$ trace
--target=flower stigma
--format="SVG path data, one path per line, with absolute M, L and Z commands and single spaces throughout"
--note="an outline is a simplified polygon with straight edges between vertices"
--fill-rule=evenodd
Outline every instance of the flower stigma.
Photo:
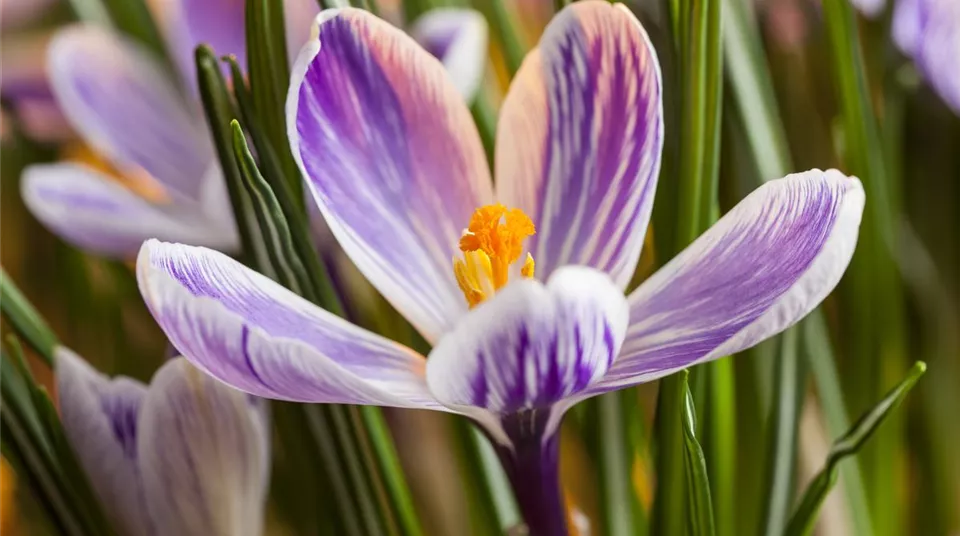
M 482 302 L 508 283 L 510 267 L 521 257 L 523 250 L 523 241 L 536 233 L 535 227 L 530 218 L 520 209 L 508 209 L 501 204 L 481 206 L 475 211 L 470 220 L 469 225 L 460 240 L 459 247 L 463 254 L 463 259 L 454 257 L 454 271 L 459 286 L 471 308 Z M 535 266 L 533 257 L 527 253 L 519 274 L 525 278 L 533 278 Z

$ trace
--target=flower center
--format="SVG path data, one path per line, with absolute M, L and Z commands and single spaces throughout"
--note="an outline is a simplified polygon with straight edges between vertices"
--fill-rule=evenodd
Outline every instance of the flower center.
M 459 247 L 463 254 L 463 259 L 454 257 L 454 270 L 458 284 L 471 308 L 482 302 L 508 283 L 510 266 L 519 259 L 523 250 L 523 241 L 535 233 L 535 226 L 527 215 L 520 209 L 508 209 L 500 204 L 479 207 L 472 216 L 467 229 L 460 240 Z M 521 277 L 530 278 L 534 277 L 534 259 L 528 252 L 520 271 Z

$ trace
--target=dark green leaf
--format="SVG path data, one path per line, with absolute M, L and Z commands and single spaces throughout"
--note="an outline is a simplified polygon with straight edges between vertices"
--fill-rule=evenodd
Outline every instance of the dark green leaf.
M 386 488 L 399 520 L 402 532 L 405 536 L 420 536 L 423 531 L 413 503 L 412 497 L 400 464 L 399 458 L 381 411 L 377 408 L 367 406 L 360 408 L 378 461 L 380 465 L 379 469 L 386 481 Z
M 257 129 L 261 139 L 254 138 L 259 154 L 263 154 L 269 144 L 273 157 L 283 172 L 281 176 L 286 178 L 288 190 L 298 207 L 303 207 L 303 189 L 299 171 L 291 153 L 287 135 L 285 106 L 290 78 L 284 21 L 284 8 L 282 0 L 246 0 L 246 24 L 247 52 L 250 92 L 252 99 L 252 108 L 257 118 Z M 254 129 L 253 123 L 245 122 L 249 129 Z M 235 89 L 239 77 L 234 76 Z M 307 21 L 297 21 L 302 24 Z
M 225 180 L 241 240 L 243 253 L 254 266 L 265 274 L 276 279 L 275 275 L 264 271 L 270 267 L 256 218 L 252 211 L 252 205 L 243 185 L 243 178 L 234 157 L 233 138 L 230 123 L 238 117 L 226 88 L 219 63 L 212 49 L 205 45 L 200 45 L 195 52 L 198 83 L 208 125 Z
M 692 536 L 714 536 L 715 528 L 710 488 L 705 458 L 696 436 L 697 423 L 695 406 L 688 382 L 689 372 L 685 370 L 680 373 L 684 394 L 683 412 L 681 417 L 684 440 L 684 451 L 683 455 L 687 482 L 689 521 L 689 531 Z
M 850 424 L 834 356 L 822 311 L 818 309 L 806 318 L 801 325 L 804 354 L 812 375 L 828 429 L 831 434 L 838 435 L 848 429 Z M 841 464 L 840 469 L 855 534 L 874 534 L 860 467 L 857 463 Z
M 512 78 L 519 69 L 526 55 L 527 51 L 520 37 L 515 19 L 503 0 L 486 0 L 478 4 L 479 8 L 487 18 L 503 53 L 508 73 Z
M 2 403 L 0 414 L 3 430 L 3 452 L 14 462 L 17 472 L 45 509 L 50 520 L 65 534 L 86 536 L 114 534 L 101 509 L 84 474 L 80 469 L 72 450 L 67 442 L 57 413 L 46 391 L 37 384 L 27 368 L 23 355 L 15 338 L 11 337 L 8 347 L 10 351 L 0 354 L 0 399 Z
M 235 156 L 252 209 L 265 243 L 266 260 L 270 262 L 270 269 L 284 285 L 335 314 L 342 314 L 342 308 L 337 295 L 327 275 L 326 269 L 318 257 L 305 216 L 292 203 L 283 184 L 278 182 L 278 188 L 272 189 L 260 172 L 246 142 L 243 131 L 235 120 L 231 125 Z
M 630 395 L 625 391 L 606 394 L 596 399 L 595 407 L 598 432 L 597 441 L 597 462 L 599 466 L 600 500 L 604 532 L 607 536 L 625 536 L 634 534 L 634 510 L 635 504 L 631 479 L 632 453 L 629 449 L 629 442 L 623 416 L 622 397 Z
M 760 177 L 766 181 L 784 176 L 792 170 L 786 137 L 777 106 L 769 71 L 764 58 L 760 33 L 746 3 L 736 0 L 724 0 L 725 13 L 724 26 L 724 53 L 727 76 L 732 92 L 734 107 L 744 126 L 743 131 Z
M 719 0 L 680 0 L 669 4 L 679 88 L 679 142 L 683 152 L 678 162 L 678 177 L 669 177 L 678 184 L 674 222 L 674 239 L 661 254 L 664 261 L 682 250 L 709 226 L 714 211 L 719 157 L 720 111 L 722 80 L 722 47 L 721 34 L 722 6 Z M 684 381 L 675 376 L 662 379 L 657 411 L 657 473 L 658 485 L 653 514 L 653 534 L 681 534 L 691 493 L 686 488 L 684 453 L 684 435 L 677 417 L 685 409 Z
M 925 363 L 918 361 L 914 365 L 905 379 L 885 396 L 876 406 L 860 417 L 847 433 L 835 441 L 829 453 L 825 467 L 814 479 L 806 490 L 799 506 L 791 518 L 784 534 L 788 536 L 798 536 L 810 534 L 814 527 L 821 505 L 836 482 L 839 474 L 839 463 L 848 457 L 857 453 L 882 423 L 892 410 L 899 406 L 902 401 L 926 370 Z
M 864 42 L 853 5 L 847 0 L 826 0 L 822 3 L 824 24 L 829 45 L 827 58 L 840 110 L 837 132 L 842 142 L 837 143 L 844 171 L 861 179 L 866 199 L 856 251 L 849 267 L 844 290 L 841 315 L 855 314 L 856 320 L 845 327 L 843 340 L 851 365 L 850 373 L 859 379 L 846 385 L 845 396 L 864 404 L 884 392 L 889 371 L 900 370 L 908 359 L 908 331 L 901 276 L 896 266 L 892 250 L 896 237 L 894 227 L 901 219 L 897 195 L 891 185 L 877 116 L 874 109 L 874 98 L 867 76 Z M 861 461 L 865 465 L 866 489 L 869 494 L 873 533 L 879 536 L 899 535 L 903 517 L 899 490 L 907 484 L 898 471 L 891 471 L 890 466 L 903 457 L 903 424 L 898 415 L 868 448 Z
M 23 295 L 6 272 L 0 268 L 0 311 L 16 331 L 44 360 L 48 366 L 53 366 L 53 353 L 57 343 L 57 337 L 29 302 Z
M 455 446 L 461 465 L 465 480 L 472 483 L 464 489 L 469 510 L 471 533 L 480 536 L 501 536 L 507 528 L 514 526 L 520 522 L 520 516 L 514 498 L 499 461 L 490 446 L 487 438 L 476 432 L 474 425 L 465 419 L 456 418 L 452 424 Z M 492 459 L 486 459 L 484 449 L 488 450 Z M 493 476 L 491 471 L 500 471 L 501 475 Z M 503 484 L 499 489 L 497 483 Z M 497 501 L 499 497 L 503 503 Z
M 235 119 L 231 124 L 234 154 L 246 194 L 250 200 L 252 212 L 258 223 L 271 273 L 276 274 L 276 280 L 299 295 L 316 302 L 316 293 L 304 267 L 294 249 L 289 227 L 273 191 L 263 178 L 246 143 L 242 129 Z

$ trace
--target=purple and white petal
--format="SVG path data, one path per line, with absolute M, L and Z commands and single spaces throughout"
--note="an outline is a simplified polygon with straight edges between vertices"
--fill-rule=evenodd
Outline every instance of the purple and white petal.
M 481 85 L 487 64 L 488 32 L 488 25 L 482 14 L 472 9 L 454 8 L 435 8 L 426 12 L 411 25 L 410 34 L 426 50 L 442 62 L 450 77 L 467 102 L 472 102 Z
M 480 304 L 463 318 L 452 332 L 445 335 L 431 353 L 427 363 L 427 383 L 440 403 L 469 414 L 472 407 L 498 415 L 512 414 L 524 410 L 549 410 L 553 405 L 586 389 L 603 376 L 619 351 L 628 323 L 628 306 L 622 292 L 605 274 L 589 268 L 571 266 L 557 270 L 545 285 L 535 280 L 522 279 L 511 283 L 489 300 Z
M 160 64 L 146 49 L 130 40 L 93 26 L 78 25 L 60 31 L 52 41 L 48 53 L 48 73 L 55 96 L 71 124 L 96 149 L 107 156 L 123 171 L 148 174 L 164 185 L 174 198 L 195 199 L 203 176 L 214 156 L 202 115 L 192 113 Z
M 527 56 L 510 89 L 503 106 L 497 134 L 496 161 L 497 194 L 505 205 L 522 208 L 538 227 L 528 246 L 542 278 L 566 264 L 587 265 L 607 273 L 622 290 L 627 286 L 637 264 L 655 193 L 663 142 L 661 79 L 656 53 L 639 21 L 623 6 L 597 0 L 585 0 L 566 7 L 551 21 L 537 48 Z
M 61 418 L 67 438 L 105 511 L 115 526 L 126 534 L 157 535 L 149 518 L 138 465 L 137 446 L 139 431 L 138 416 L 147 388 L 137 381 L 122 377 L 112 380 L 99 373 L 80 357 L 65 347 L 58 347 L 55 352 L 57 389 Z
M 137 447 L 148 508 L 159 534 L 186 535 L 258 536 L 262 533 L 269 472 L 269 424 L 263 401 L 231 388 L 199 371 L 183 358 L 176 358 L 167 362 L 155 375 L 143 403 Z
M 287 106 L 289 136 L 293 152 L 334 235 L 367 279 L 429 340 L 436 340 L 467 308 L 454 278 L 451 257 L 458 252 L 458 239 L 476 207 L 492 202 L 492 187 L 483 147 L 466 105 L 440 63 L 400 30 L 364 11 L 348 8 L 324 11 L 318 18 L 318 38 L 308 43 L 295 64 Z
M 960 3 L 953 0 L 899 0 L 895 7 L 892 29 L 895 42 L 902 51 L 913 59 L 922 75 L 955 113 L 960 114 L 960 70 L 957 59 L 960 54 Z
M 924 76 L 937 93 L 956 115 L 960 115 L 960 3 L 955 0 L 927 0 L 927 4 L 932 4 L 928 22 L 922 29 L 922 37 L 916 60 Z
M 240 390 L 263 397 L 303 402 L 365 404 L 443 410 L 425 386 L 425 359 L 414 351 L 351 324 L 315 306 L 276 283 L 220 253 L 211 250 L 151 240 L 144 244 L 137 262 L 137 274 L 141 292 L 152 314 L 171 341 L 186 358 L 211 375 Z
M 909 56 L 913 56 L 917 50 L 920 36 L 927 17 L 925 12 L 926 0 L 898 0 L 895 6 L 891 32 L 894 40 L 903 53 Z
M 786 329 L 812 311 L 837 285 L 854 252 L 865 198 L 860 181 L 833 170 L 811 170 L 767 183 L 749 195 L 691 245 L 651 277 L 629 297 L 631 323 L 619 357 L 603 379 L 589 390 L 590 395 L 660 378 L 682 368 L 742 351 Z
M 22 178 L 21 186 L 24 202 L 34 216 L 53 232 L 77 247 L 103 255 L 121 258 L 132 258 L 145 240 L 156 237 L 229 250 L 236 249 L 238 241 L 236 232 L 229 223 L 209 221 L 190 210 L 183 211 L 180 206 L 152 204 L 110 178 L 83 164 L 65 164 L 34 165 L 26 169 Z

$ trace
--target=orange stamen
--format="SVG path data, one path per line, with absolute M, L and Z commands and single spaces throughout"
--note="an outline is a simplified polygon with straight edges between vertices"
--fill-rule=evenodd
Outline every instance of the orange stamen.
M 464 254 L 463 259 L 454 258 L 454 270 L 459 285 L 469 305 L 474 307 L 508 283 L 510 266 L 520 258 L 523 252 L 523 241 L 535 233 L 535 226 L 528 216 L 520 209 L 508 209 L 500 204 L 479 207 L 472 216 L 467 229 L 460 240 L 459 247 Z M 531 279 L 534 275 L 534 262 L 532 256 L 528 253 L 521 269 L 521 276 Z

